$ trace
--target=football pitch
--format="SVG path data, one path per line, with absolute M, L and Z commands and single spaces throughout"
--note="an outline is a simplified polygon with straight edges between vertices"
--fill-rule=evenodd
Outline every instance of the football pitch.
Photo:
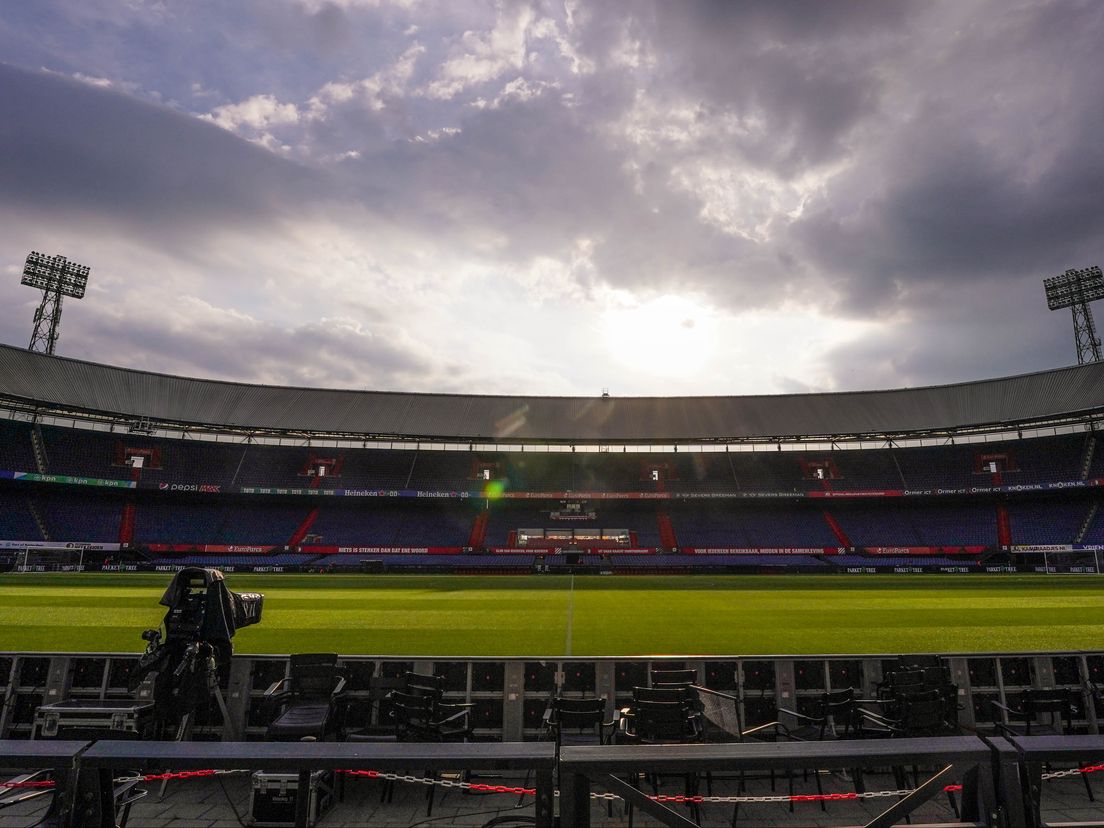
M 265 593 L 262 623 L 239 631 L 233 643 L 242 654 L 330 651 L 346 654 L 437 656 L 521 656 L 842 654 L 1104 649 L 1104 578 L 1095 576 L 648 576 L 577 576 L 257 575 L 227 573 L 231 589 Z M 0 651 L 136 652 L 142 649 L 141 630 L 159 625 L 165 611 L 158 603 L 171 574 L 11 574 L 0 576 Z

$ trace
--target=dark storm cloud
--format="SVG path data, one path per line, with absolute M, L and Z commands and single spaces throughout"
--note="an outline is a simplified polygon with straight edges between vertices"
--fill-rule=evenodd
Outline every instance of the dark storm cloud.
M 717 279 L 712 295 L 735 298 L 760 284 L 787 298 L 811 301 L 835 314 L 874 322 L 893 315 L 903 323 L 884 335 L 871 335 L 838 353 L 836 380 L 850 386 L 858 374 L 891 386 L 894 371 L 916 383 L 1068 363 L 1072 356 L 1065 322 L 1047 316 L 1038 284 L 1042 277 L 1099 261 L 1104 250 L 1104 214 L 1098 207 L 1104 172 L 1104 67 L 1097 57 L 1104 32 L 1104 6 L 1089 2 L 896 4 L 752 3 L 637 4 L 628 20 L 607 7 L 588 7 L 587 53 L 595 58 L 624 31 L 653 49 L 654 65 L 638 76 L 660 100 L 693 102 L 705 116 L 753 114 L 763 129 L 722 137 L 752 167 L 788 179 L 831 164 L 843 165 L 794 220 L 776 220 L 761 257 L 778 259 L 762 281 L 736 269 L 731 279 Z M 712 139 L 705 137 L 684 152 L 710 152 Z
M 722 136 L 729 150 L 742 154 L 748 162 L 791 176 L 806 166 L 830 161 L 845 152 L 849 132 L 876 110 L 882 86 L 879 61 L 907 35 L 905 24 L 910 14 L 907 4 L 875 2 L 725 2 L 700 3 L 637 3 L 630 12 L 608 4 L 595 4 L 580 15 L 585 29 L 594 29 L 595 35 L 582 35 L 591 55 L 600 60 L 620 35 L 640 40 L 657 59 L 645 72 L 649 93 L 671 104 L 687 99 L 700 104 L 706 117 L 729 112 L 756 122 L 755 128 L 743 136 Z
M 322 175 L 289 162 L 206 123 L 162 107 L 139 101 L 110 89 L 102 89 L 45 72 L 29 72 L 0 63 L 0 141 L 5 161 L 0 167 L 0 201 L 19 205 L 21 210 L 55 217 L 72 212 L 141 226 L 142 235 L 166 237 L 233 223 L 253 223 L 288 214 L 295 204 L 319 198 L 326 184 Z
M 242 318 L 193 305 L 185 305 L 178 315 L 156 315 L 149 317 L 120 308 L 117 312 L 88 317 L 72 326 L 66 337 L 107 343 L 104 361 L 168 373 L 289 385 L 403 389 L 434 368 L 432 362 L 411 350 L 401 338 L 391 341 L 388 337 L 352 327 L 337 320 L 323 320 L 289 327 Z M 201 316 L 204 324 L 196 326 L 187 316 Z M 385 323 L 380 329 L 391 330 Z
M 106 79 L 115 86 L 104 90 L 49 74 L 0 65 L 0 210 L 51 219 L 61 228 L 116 235 L 119 244 L 164 249 L 215 281 L 231 254 L 203 239 L 232 236 L 234 253 L 316 233 L 341 250 L 351 284 L 425 284 L 424 302 L 438 285 L 447 304 L 456 272 L 481 270 L 519 285 L 537 260 L 559 264 L 567 293 L 592 299 L 610 286 L 638 297 L 693 294 L 722 312 L 810 307 L 830 321 L 866 323 L 859 338 L 827 357 L 826 384 L 841 387 L 929 383 L 1069 363 L 1068 322 L 1045 312 L 1037 282 L 1068 267 L 1099 263 L 1104 251 L 1104 63 L 1104 4 L 1085 2 L 652 2 L 625 3 L 385 4 L 306 2 L 125 7 L 96 3 L 9 12 L 0 24 L 0 46 L 22 64 Z M 441 360 L 403 342 L 398 318 L 370 317 L 368 334 L 319 324 L 320 306 L 291 321 L 267 322 L 256 297 L 257 278 L 238 269 L 224 285 L 194 291 L 218 311 L 241 310 L 242 319 L 214 315 L 213 330 L 236 346 L 226 348 L 167 313 L 125 337 L 126 347 L 181 365 L 225 376 L 314 381 L 296 361 L 297 348 L 264 344 L 282 335 L 337 363 L 340 336 L 350 335 L 355 359 L 320 371 L 318 382 L 448 382 Z M 250 122 L 242 113 L 258 95 L 284 114 L 278 123 Z M 289 266 L 270 292 L 294 307 L 301 290 Z M 810 380 L 778 366 L 779 385 L 795 389 Z M 108 316 L 89 336 L 108 341 Z M 425 275 L 413 277 L 407 247 Z M 238 112 L 218 122 L 220 106 Z
M 1046 315 L 1041 278 L 1100 261 L 1104 252 L 1104 215 L 1097 206 L 1104 181 L 1104 68 L 1095 58 L 1104 28 L 1104 9 L 1097 4 L 1059 3 L 1009 8 L 986 28 L 973 21 L 956 38 L 946 41 L 926 85 L 917 77 L 913 110 L 848 172 L 838 177 L 792 227 L 789 236 L 806 261 L 830 278 L 836 293 L 835 312 L 868 319 L 892 312 L 908 317 L 893 369 L 917 382 L 1032 369 L 1067 363 L 1073 358 L 1067 319 Z M 889 350 L 886 343 L 858 343 L 839 356 L 844 363 L 869 365 L 859 354 Z

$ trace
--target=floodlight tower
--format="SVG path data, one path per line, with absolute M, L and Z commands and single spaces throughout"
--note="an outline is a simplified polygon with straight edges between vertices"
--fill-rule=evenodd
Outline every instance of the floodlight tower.
M 34 327 L 28 350 L 53 354 L 59 333 L 63 296 L 79 299 L 84 297 L 90 267 L 68 261 L 63 255 L 49 256 L 33 251 L 27 257 L 20 284 L 42 289 L 42 297 L 34 316 Z
M 1098 265 L 1080 270 L 1071 269 L 1059 276 L 1045 279 L 1044 284 L 1048 305 L 1051 310 L 1067 307 L 1071 308 L 1079 364 L 1102 361 L 1101 342 L 1097 335 L 1089 303 L 1104 297 L 1104 274 Z

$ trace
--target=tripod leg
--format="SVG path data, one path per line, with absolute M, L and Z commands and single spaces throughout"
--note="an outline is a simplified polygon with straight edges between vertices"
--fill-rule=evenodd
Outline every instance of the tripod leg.
M 228 731 L 232 741 L 241 741 L 240 734 L 231 718 L 225 699 L 217 682 L 217 677 L 212 686 L 212 692 L 215 697 L 217 703 L 222 717 L 224 731 Z
M 173 740 L 179 742 L 187 741 L 191 733 L 193 713 L 189 712 L 182 717 Z M 163 800 L 165 795 L 169 779 L 163 779 L 159 788 L 158 799 L 159 801 Z

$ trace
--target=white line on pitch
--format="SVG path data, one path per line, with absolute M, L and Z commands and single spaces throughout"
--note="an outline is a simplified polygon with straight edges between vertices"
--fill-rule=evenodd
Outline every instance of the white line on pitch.
M 565 655 L 572 656 L 573 619 L 574 605 L 574 574 L 572 573 L 570 577 L 569 599 L 568 603 L 566 635 L 566 650 Z

